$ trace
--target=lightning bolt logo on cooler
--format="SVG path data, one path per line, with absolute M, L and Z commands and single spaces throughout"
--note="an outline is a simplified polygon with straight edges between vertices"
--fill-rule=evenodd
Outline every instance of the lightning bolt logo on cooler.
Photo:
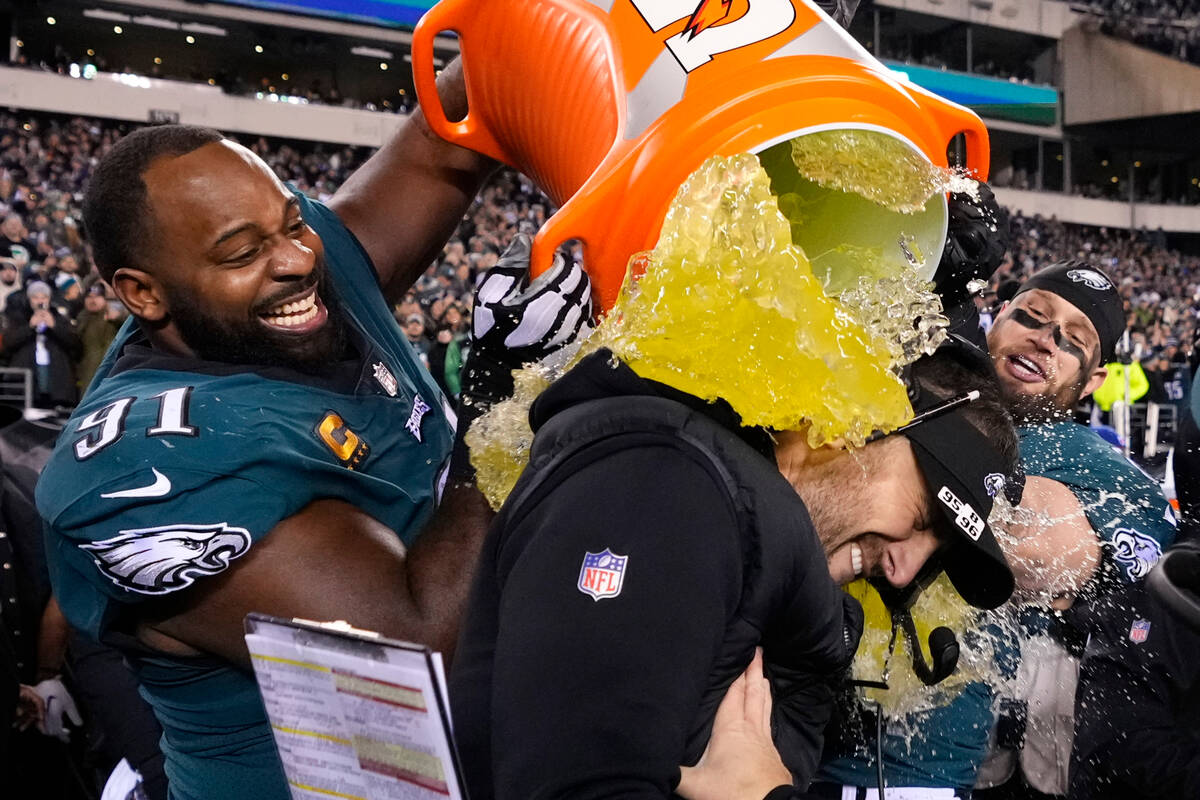
M 691 39 L 708 28 L 723 22 L 730 16 L 732 9 L 732 0 L 701 0 L 684 29 L 684 31 Z

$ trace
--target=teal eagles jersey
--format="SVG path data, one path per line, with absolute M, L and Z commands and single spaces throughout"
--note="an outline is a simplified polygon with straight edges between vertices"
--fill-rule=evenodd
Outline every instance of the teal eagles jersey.
M 1132 581 L 1143 578 L 1176 536 L 1176 517 L 1157 483 L 1089 428 L 1071 421 L 1018 426 L 1020 453 L 1026 474 L 1048 478 L 1066 485 L 1081 503 L 1090 524 L 1102 541 L 1104 556 L 1123 580 Z
M 989 738 L 995 720 L 993 710 L 997 692 L 990 684 L 981 681 L 969 683 L 947 703 L 895 719 L 885 719 L 883 750 L 885 780 L 888 786 L 969 789 L 974 786 L 979 769 L 989 752 Z M 877 786 L 877 764 L 874 727 L 859 724 L 850 742 L 828 743 L 816 780 L 860 787 Z M 1016 677 L 1019 657 L 1018 645 L 1013 631 L 985 616 L 979 627 L 959 636 L 965 659 L 971 661 L 993 660 L 996 677 L 1006 680 Z
M 883 748 L 885 782 L 889 787 L 933 787 L 969 789 L 974 786 L 977 770 L 987 755 L 989 735 L 994 720 L 991 709 L 993 692 L 986 683 L 969 683 L 949 704 L 885 722 Z M 877 787 L 877 760 L 875 750 L 875 732 L 873 727 L 865 731 L 853 754 L 837 755 L 827 751 L 818 772 L 816 781 L 863 787 Z
M 360 358 L 330 368 L 337 379 L 317 381 L 277 368 L 255 368 L 164 356 L 148 348 L 131 321 L 119 333 L 86 396 L 69 421 L 37 486 L 37 505 L 46 525 L 48 561 L 56 595 L 70 623 L 93 637 L 121 642 L 164 729 L 163 745 L 172 798 L 286 800 L 289 795 L 254 678 L 216 659 L 168 657 L 136 646 L 128 636 L 136 605 L 161 598 L 222 573 L 279 523 L 321 497 L 345 500 L 391 528 L 408 545 L 433 513 L 454 436 L 438 390 L 394 320 L 365 251 L 330 210 L 301 196 L 302 215 L 322 239 L 331 286 L 347 319 Z

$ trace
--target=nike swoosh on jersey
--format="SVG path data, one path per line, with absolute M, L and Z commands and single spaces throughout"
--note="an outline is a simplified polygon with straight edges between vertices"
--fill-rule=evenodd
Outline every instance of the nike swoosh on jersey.
M 155 482 L 147 486 L 131 489 L 102 494 L 100 498 L 109 499 L 124 498 L 157 497 L 165 496 L 172 490 L 171 480 L 156 469 L 151 469 L 156 478 Z

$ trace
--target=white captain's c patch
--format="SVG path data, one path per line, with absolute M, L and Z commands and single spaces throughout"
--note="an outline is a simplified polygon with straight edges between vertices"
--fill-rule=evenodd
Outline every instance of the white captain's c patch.
M 154 595 L 165 594 L 191 586 L 196 577 L 217 574 L 227 569 L 232 561 L 247 552 L 251 543 L 251 537 L 247 530 L 222 522 L 209 524 L 179 524 L 140 529 L 123 530 L 116 537 L 93 543 L 79 544 L 80 548 L 90 553 L 97 567 L 114 583 L 130 591 Z

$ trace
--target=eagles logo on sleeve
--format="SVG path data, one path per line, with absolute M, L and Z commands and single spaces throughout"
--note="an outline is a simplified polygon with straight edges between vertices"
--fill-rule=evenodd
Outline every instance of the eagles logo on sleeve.
M 91 553 L 98 568 L 117 585 L 134 592 L 156 595 L 169 593 L 190 586 L 197 577 L 216 574 L 228 568 L 231 561 L 246 553 L 252 543 L 249 531 L 223 523 L 208 524 L 181 524 L 121 531 L 119 535 L 103 541 L 78 545 Z
M 1151 537 L 1131 529 L 1121 528 L 1116 531 L 1112 539 L 1113 557 L 1124 569 L 1129 580 L 1134 581 L 1144 578 L 1161 557 L 1163 551 L 1158 541 Z

